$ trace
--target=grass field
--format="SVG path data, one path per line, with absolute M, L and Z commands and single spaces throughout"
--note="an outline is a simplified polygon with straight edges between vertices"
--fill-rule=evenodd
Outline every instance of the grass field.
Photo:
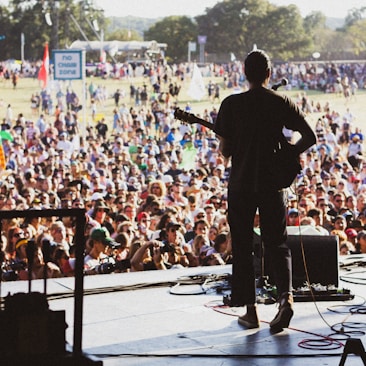
M 42 91 L 38 80 L 30 78 L 20 78 L 16 89 L 14 89 L 10 81 L 6 82 L 4 81 L 0 82 L 0 112 L 1 118 L 5 117 L 7 104 L 11 104 L 15 118 L 18 113 L 23 113 L 26 119 L 33 119 L 37 118 L 31 114 L 30 103 L 30 98 L 33 93 Z M 351 100 L 347 104 L 343 97 L 332 94 L 328 94 L 312 91 L 308 91 L 307 96 L 316 103 L 319 101 L 322 106 L 329 101 L 331 108 L 343 115 L 348 107 L 356 117 L 355 125 L 366 131 L 366 90 L 359 90 L 356 98 Z M 130 106 L 129 93 L 129 87 L 131 83 L 137 86 L 142 86 L 144 82 L 148 85 L 149 80 L 142 77 L 133 78 L 129 80 L 121 80 L 103 79 L 94 77 L 92 79 L 94 84 L 106 87 L 109 97 L 104 108 L 98 107 L 98 112 L 99 116 L 105 116 L 107 121 L 110 122 L 113 114 L 114 102 L 112 96 L 116 89 L 120 89 L 124 91 L 126 95 L 121 101 Z M 184 107 L 188 102 L 191 104 L 193 113 L 200 114 L 207 108 L 209 111 L 214 106 L 218 108 L 220 104 L 219 102 L 211 103 L 207 97 L 200 101 L 195 101 L 191 100 L 187 93 L 190 81 L 186 80 L 182 85 L 178 102 L 180 107 Z M 220 84 L 221 88 L 220 96 L 221 100 L 226 96 L 233 92 L 232 89 L 223 89 L 222 78 L 205 78 L 205 86 L 211 80 Z M 64 92 L 69 84 L 81 98 L 82 94 L 82 81 L 73 81 L 70 85 L 68 82 L 61 85 Z M 81 120 L 84 116 L 90 121 L 90 103 L 88 99 L 86 103 L 87 107 L 85 111 L 80 112 Z M 296 99 L 299 92 L 298 90 L 288 91 L 283 91 L 281 88 L 279 91 L 287 94 Z M 320 114 L 309 115 L 309 122 L 314 125 Z M 53 97 L 56 92 L 56 88 L 51 81 L 50 85 Z M 92 81 L 88 77 L 86 80 L 87 86 Z

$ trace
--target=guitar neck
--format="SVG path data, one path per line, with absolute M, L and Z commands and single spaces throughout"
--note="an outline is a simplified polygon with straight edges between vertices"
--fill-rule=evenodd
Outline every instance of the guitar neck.
M 196 122 L 194 123 L 197 123 L 208 128 L 208 129 L 213 130 L 214 128 L 214 124 L 202 119 L 198 117 L 194 117 L 196 118 Z
M 184 111 L 178 108 L 177 108 L 174 113 L 174 117 L 179 120 L 185 122 L 192 124 L 197 123 L 208 128 L 208 129 L 213 130 L 215 125 L 194 115 L 190 113 Z

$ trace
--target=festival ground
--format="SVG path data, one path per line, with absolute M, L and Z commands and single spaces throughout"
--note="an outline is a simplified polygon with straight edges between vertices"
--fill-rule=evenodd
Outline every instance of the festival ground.
M 13 88 L 10 82 L 1 81 L 0 106 L 0 116 L 5 117 L 7 104 L 11 104 L 15 116 L 19 113 L 23 113 L 24 118 L 36 121 L 37 117 L 32 115 L 30 107 L 30 99 L 32 94 L 41 91 L 40 83 L 37 79 L 29 78 L 21 78 L 16 89 Z M 332 109 L 339 112 L 342 117 L 348 107 L 355 117 L 354 125 L 360 127 L 362 131 L 366 131 L 366 109 L 364 108 L 366 101 L 366 90 L 360 89 L 355 97 L 348 101 L 342 96 L 334 94 L 327 94 L 317 91 L 305 91 L 311 101 L 313 101 L 314 105 L 318 102 L 323 106 L 328 102 Z M 125 96 L 121 99 L 121 103 L 125 103 L 128 106 L 134 106 L 133 101 L 130 101 L 129 94 L 129 86 L 132 84 L 136 86 L 141 86 L 148 81 L 146 78 L 138 77 L 127 79 L 103 79 L 95 77 L 86 79 L 87 86 L 92 82 L 107 89 L 109 97 L 104 106 L 98 106 L 97 114 L 99 118 L 104 117 L 111 127 L 113 116 L 114 102 L 112 96 L 118 88 L 124 92 Z M 198 101 L 191 98 L 188 94 L 190 79 L 188 78 L 182 84 L 181 90 L 178 100 L 178 105 L 181 109 L 188 103 L 190 103 L 194 114 L 202 114 L 205 109 L 211 110 L 214 107 L 219 108 L 220 101 L 211 102 L 207 95 Z M 206 86 L 210 80 L 221 85 L 221 100 L 228 95 L 234 92 L 233 89 L 223 88 L 223 79 L 218 77 L 204 77 L 204 82 Z M 65 82 L 61 85 L 64 90 L 68 87 L 72 88 L 80 96 L 82 96 L 82 82 L 77 80 L 69 83 Z M 281 87 L 278 92 L 286 94 L 296 99 L 299 93 L 304 92 L 300 90 L 295 89 L 288 91 Z M 322 113 L 316 113 L 308 115 L 309 122 L 313 127 Z M 91 120 L 91 115 L 90 100 L 87 98 L 85 111 L 88 124 Z M 80 117 L 81 128 L 83 128 L 84 111 L 81 112 Z M 53 95 L 56 91 L 56 86 L 51 82 L 50 87 Z M 175 77 L 172 82 L 176 81 Z

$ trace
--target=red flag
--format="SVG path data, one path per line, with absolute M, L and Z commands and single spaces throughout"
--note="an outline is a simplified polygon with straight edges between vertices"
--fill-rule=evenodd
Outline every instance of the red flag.
M 45 46 L 44 50 L 43 61 L 40 70 L 39 69 L 38 80 L 42 80 L 42 88 L 46 88 L 48 83 L 49 69 L 49 56 L 48 43 L 46 43 Z
M 4 150 L 1 138 L 0 139 L 0 170 L 5 170 L 6 166 L 6 159 Z

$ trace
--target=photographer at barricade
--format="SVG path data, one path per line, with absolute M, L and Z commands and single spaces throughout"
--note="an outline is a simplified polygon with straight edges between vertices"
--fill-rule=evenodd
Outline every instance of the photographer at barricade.
M 189 254 L 184 252 L 183 246 L 180 246 L 180 242 L 177 236 L 177 231 L 180 227 L 180 224 L 173 222 L 167 223 L 166 232 L 166 238 L 161 241 L 159 240 L 152 240 L 144 243 L 136 242 L 131 246 L 139 245 L 139 247 L 131 257 L 131 271 L 155 270 L 158 269 L 163 270 L 188 267 L 190 263 L 188 258 Z
M 153 240 L 143 243 L 140 241 L 135 241 L 132 246 L 138 248 L 133 254 L 131 258 L 131 271 L 161 270 L 166 270 L 167 268 L 164 262 L 164 256 L 163 243 L 157 240 Z
M 233 263 L 231 306 L 246 306 L 247 313 L 237 319 L 240 324 L 249 328 L 259 328 L 259 323 L 256 308 L 256 294 L 255 275 L 253 265 L 253 222 L 257 208 L 259 208 L 261 235 L 270 263 L 278 293 L 279 312 L 270 324 L 271 331 L 276 332 L 288 327 L 293 314 L 292 306 L 291 253 L 287 246 L 285 190 L 275 183 L 274 177 L 278 169 L 272 165 L 272 158 L 277 141 L 281 136 L 284 127 L 300 133 L 301 137 L 291 148 L 291 156 L 295 159 L 316 142 L 315 134 L 296 105 L 290 99 L 267 88 L 271 74 L 271 63 L 267 54 L 260 50 L 254 50 L 245 59 L 245 74 L 249 82 L 249 90 L 243 93 L 230 95 L 221 104 L 214 130 L 220 138 L 220 150 L 226 159 L 231 157 L 232 165 L 228 189 L 228 220 L 232 237 Z
M 88 275 L 95 274 L 101 274 L 110 273 L 114 271 L 119 266 L 119 262 L 115 262 L 113 250 L 119 247 L 121 245 L 112 239 L 108 230 L 104 227 L 102 227 L 93 229 L 90 235 L 90 240 L 89 245 L 91 248 L 90 252 L 85 256 L 84 261 L 84 274 Z

